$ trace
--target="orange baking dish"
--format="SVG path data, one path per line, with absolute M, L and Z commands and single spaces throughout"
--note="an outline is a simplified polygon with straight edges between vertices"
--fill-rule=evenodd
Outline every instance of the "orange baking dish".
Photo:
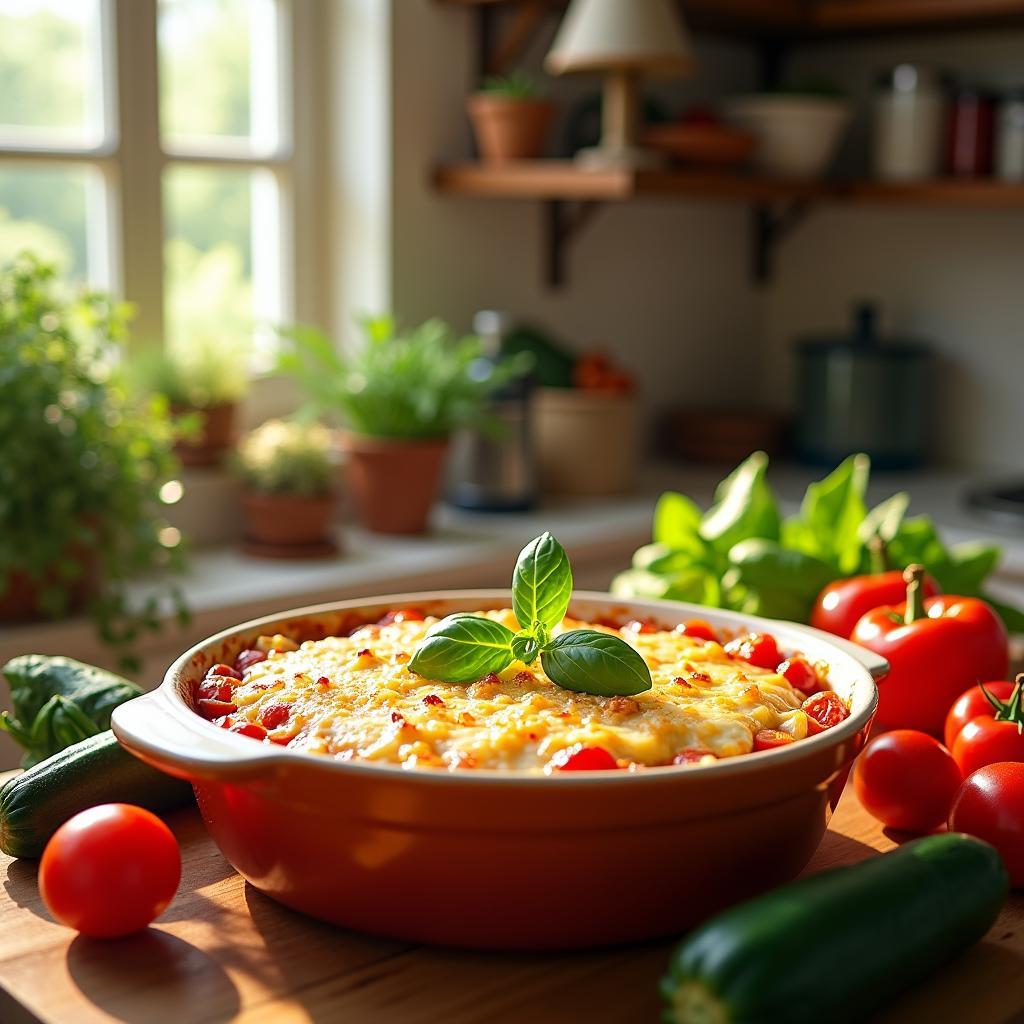
M 195 683 L 213 663 L 229 662 L 263 633 L 310 639 L 345 632 L 396 607 L 416 606 L 433 615 L 509 606 L 507 590 L 402 595 L 342 602 L 267 617 L 218 634 L 186 652 L 172 665 L 159 689 L 115 709 L 112 728 L 123 745 L 148 763 L 193 783 L 204 821 L 227 860 L 257 889 L 290 907 L 349 928 L 404 940 L 485 949 L 569 949 L 628 942 L 675 934 L 722 907 L 794 877 L 807 863 L 822 836 L 852 760 L 863 744 L 877 701 L 875 682 L 888 668 L 876 655 L 806 627 L 678 603 L 615 599 L 607 595 L 577 593 L 568 614 L 586 621 L 650 619 L 667 627 L 700 616 L 724 633 L 771 631 L 784 651 L 797 650 L 830 664 L 829 684 L 850 703 L 851 716 L 837 726 L 788 746 L 700 765 L 542 775 L 514 771 L 413 769 L 341 760 L 258 742 L 213 726 L 191 710 Z

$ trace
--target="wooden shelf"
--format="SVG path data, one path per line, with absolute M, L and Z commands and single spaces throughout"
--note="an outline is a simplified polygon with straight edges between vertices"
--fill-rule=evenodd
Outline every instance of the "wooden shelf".
M 707 29 L 748 36 L 761 35 L 770 37 L 817 38 L 846 34 L 936 30 L 975 27 L 1024 26 L 1024 0 L 809 0 L 681 0 L 680 6 L 690 24 L 696 29 Z M 521 7 L 528 4 L 557 10 L 566 6 L 566 0 L 436 0 L 448 6 L 473 7 Z
M 832 201 L 1002 209 L 1024 208 L 1024 184 L 1009 184 L 987 179 L 946 179 L 901 185 L 872 181 L 830 182 L 787 181 L 747 175 L 694 171 L 674 171 L 582 170 L 571 161 L 539 160 L 496 165 L 468 162 L 445 165 L 435 172 L 435 185 L 443 193 L 498 199 L 522 199 L 589 202 L 622 201 L 646 197 L 739 202 L 752 204 Z

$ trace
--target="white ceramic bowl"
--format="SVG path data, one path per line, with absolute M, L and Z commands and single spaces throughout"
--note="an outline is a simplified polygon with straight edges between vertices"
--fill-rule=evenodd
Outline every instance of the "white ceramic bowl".
M 850 109 L 845 101 L 826 97 L 766 94 L 741 97 L 730 101 L 726 108 L 727 117 L 735 125 L 749 132 L 755 139 L 754 165 L 763 172 L 777 177 L 797 179 L 812 179 L 822 177 L 827 171 L 836 153 L 850 119 Z

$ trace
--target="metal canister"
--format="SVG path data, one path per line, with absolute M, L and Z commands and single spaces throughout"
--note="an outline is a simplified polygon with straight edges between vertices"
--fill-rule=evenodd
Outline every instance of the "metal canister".
M 938 175 L 941 163 L 946 101 L 942 78 L 938 70 L 924 65 L 900 64 L 886 72 L 879 80 L 875 94 L 873 117 L 873 163 L 875 176 L 881 180 L 894 181 L 926 180 Z

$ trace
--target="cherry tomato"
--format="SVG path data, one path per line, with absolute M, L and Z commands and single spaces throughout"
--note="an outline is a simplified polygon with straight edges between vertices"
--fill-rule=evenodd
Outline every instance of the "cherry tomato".
M 217 676 L 221 676 L 240 680 L 242 677 L 239 671 L 225 664 L 216 664 L 208 670 L 207 677 Z
M 39 868 L 39 890 L 47 908 L 56 920 L 91 937 L 114 937 L 126 935 L 144 928 L 167 908 L 178 886 L 181 872 L 180 852 L 174 836 L 162 821 L 146 809 L 126 804 L 107 804 L 88 809 L 72 817 L 53 834 L 44 851 Z
M 783 660 L 774 637 L 765 633 L 751 633 L 732 641 L 725 646 L 725 651 L 734 657 L 740 658 L 758 667 L 774 670 Z
M 618 763 L 607 750 L 598 746 L 574 746 L 561 751 L 554 756 L 549 763 L 549 767 L 561 771 L 602 770 L 618 769 Z
M 698 764 L 708 761 L 714 761 L 718 759 L 713 753 L 707 750 L 695 748 L 686 748 L 675 755 L 672 761 L 672 765 Z
M 839 724 L 849 716 L 849 710 L 841 698 L 835 693 L 831 691 L 823 691 L 813 695 L 803 702 L 802 708 L 808 717 L 808 728 L 809 734 L 813 735 Z
M 260 719 L 262 725 L 268 730 L 277 728 L 285 723 L 290 716 L 291 705 L 285 704 L 269 704 L 262 712 Z
M 377 623 L 382 626 L 393 624 L 399 624 L 408 621 L 423 621 L 425 617 L 423 612 L 419 608 L 405 608 L 392 610 L 386 613 Z
M 753 751 L 769 750 L 794 743 L 794 736 L 776 729 L 760 729 L 753 737 Z
M 778 665 L 776 671 L 782 676 L 795 688 L 806 694 L 814 694 L 822 688 L 815 670 L 805 658 L 799 655 L 795 655 Z
M 951 707 L 946 717 L 944 729 L 944 743 L 951 751 L 959 733 L 967 723 L 975 718 L 991 714 L 994 709 L 979 685 L 966 690 Z M 996 681 L 983 684 L 990 694 L 999 700 L 1006 701 L 1013 693 L 1014 683 L 1007 681 Z
M 267 735 L 267 730 L 261 726 L 254 723 L 246 722 L 241 722 L 229 726 L 230 731 L 259 740 L 265 739 Z
M 626 623 L 622 628 L 641 634 L 651 634 L 659 631 L 659 627 L 650 620 L 643 620 L 635 619 Z
M 200 699 L 225 703 L 230 703 L 233 695 L 233 686 L 228 680 L 218 677 L 213 677 L 203 681 L 198 690 L 198 695 Z
M 1007 721 L 997 721 L 992 714 L 979 716 L 966 724 L 959 734 L 952 749 L 952 753 L 959 766 L 964 777 L 988 765 L 1001 762 L 1024 761 L 1024 733 L 1018 723 Z
M 266 652 L 254 649 L 248 649 L 240 652 L 235 661 L 235 669 L 242 674 L 255 664 L 265 661 L 268 657 Z
M 237 706 L 231 702 L 214 699 L 200 699 L 197 703 L 197 709 L 199 714 L 210 721 L 232 713 L 237 710 Z
M 967 833 L 988 842 L 998 850 L 1002 857 L 1014 888 L 1024 887 L 1024 762 L 991 764 L 971 774 L 963 783 L 956 795 L 949 817 L 949 829 Z
M 698 619 L 688 620 L 677 627 L 677 631 L 683 633 L 689 637 L 710 642 L 717 642 L 719 638 L 714 628 L 707 621 Z
M 962 779 L 959 768 L 948 750 L 930 735 L 915 730 L 894 730 L 870 740 L 856 761 L 853 770 L 854 789 L 865 810 L 889 827 L 919 833 L 932 831 L 946 819 Z

